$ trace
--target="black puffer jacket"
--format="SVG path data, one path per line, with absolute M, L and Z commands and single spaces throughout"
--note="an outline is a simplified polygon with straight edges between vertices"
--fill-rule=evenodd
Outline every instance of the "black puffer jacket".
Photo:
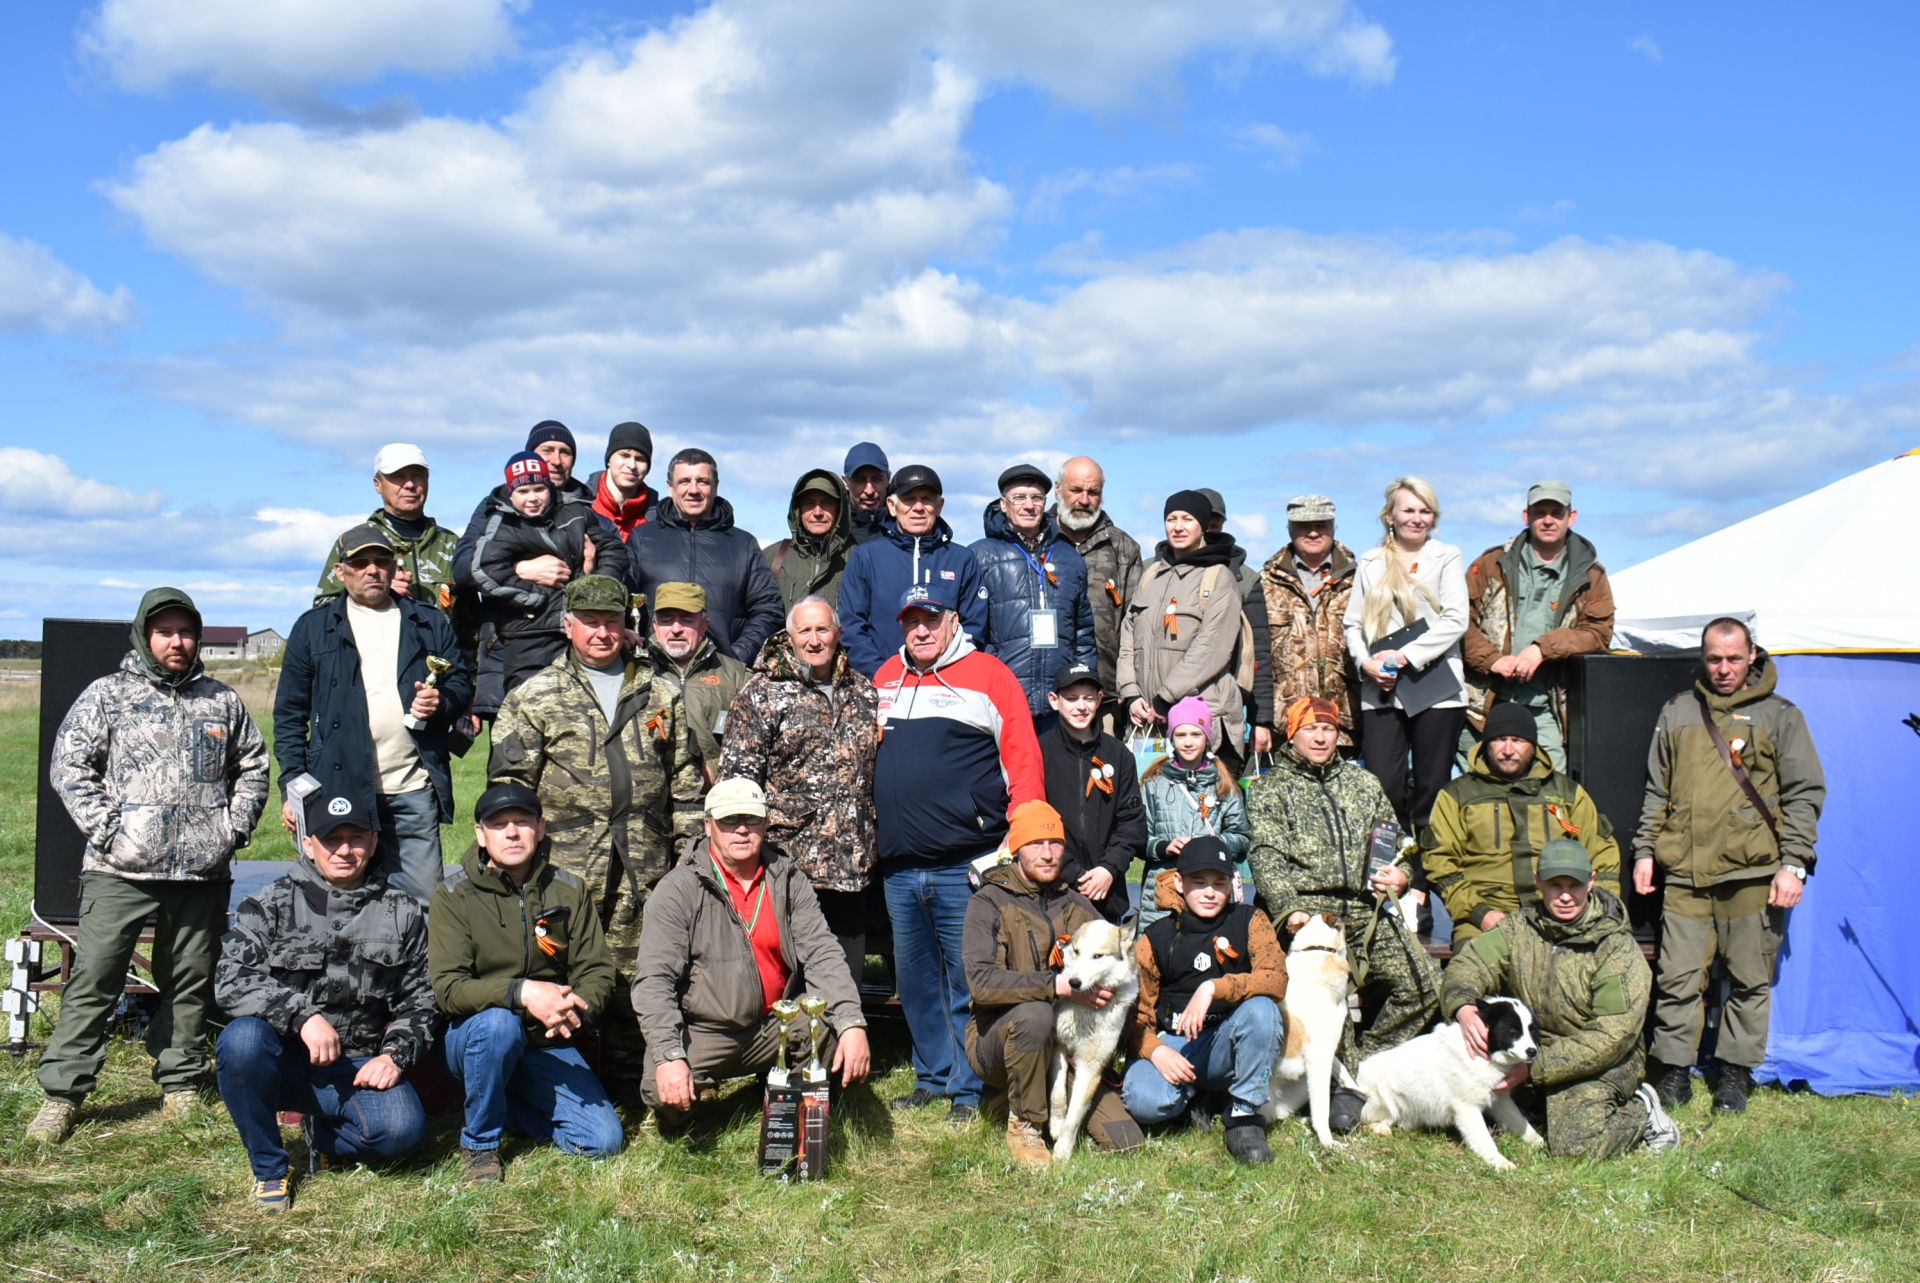
M 563 635 L 564 589 L 534 583 L 514 575 L 514 567 L 521 561 L 547 555 L 559 555 L 576 578 L 585 573 L 585 549 L 590 541 L 596 550 L 592 573 L 628 579 L 628 553 L 618 534 L 593 511 L 590 503 L 561 493 L 552 507 L 538 519 L 522 516 L 506 498 L 493 497 L 488 518 L 476 543 L 470 571 L 483 601 L 483 617 L 493 622 L 503 640 L 539 634 L 558 636 Z
M 980 581 L 987 594 L 987 624 L 985 635 L 974 640 L 1013 671 L 1026 693 L 1031 712 L 1037 715 L 1048 710 L 1047 696 L 1055 673 L 1068 663 L 1098 663 L 1085 562 L 1071 545 L 1061 538 L 1051 516 L 1044 519 L 1039 551 L 1031 555 L 1019 542 L 997 500 L 989 504 L 982 519 L 986 537 L 970 546 L 980 570 Z M 1054 611 L 1055 646 L 1039 648 L 1032 646 L 1034 611 Z
M 691 525 L 672 501 L 663 498 L 653 519 L 633 529 L 627 545 L 632 560 L 627 582 L 650 598 L 659 583 L 691 581 L 706 592 L 709 634 L 715 645 L 743 663 L 752 664 L 764 642 L 784 624 L 784 613 L 779 589 L 755 536 L 734 524 L 733 509 L 727 500 L 716 495 L 707 516 L 697 525 Z

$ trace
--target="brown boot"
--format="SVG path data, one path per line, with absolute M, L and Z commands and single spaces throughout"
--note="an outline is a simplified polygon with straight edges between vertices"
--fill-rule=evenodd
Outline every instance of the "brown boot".
M 1051 1154 L 1038 1128 L 1017 1117 L 1010 1117 L 1007 1126 L 1007 1143 L 1009 1151 L 1016 1164 L 1024 1168 L 1041 1169 L 1049 1167 L 1051 1162 Z

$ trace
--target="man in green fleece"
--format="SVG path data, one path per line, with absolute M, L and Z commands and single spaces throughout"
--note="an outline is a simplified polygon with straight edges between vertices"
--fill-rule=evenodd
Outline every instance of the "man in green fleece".
M 1663 1104 L 1681 1105 L 1691 1098 L 1690 1070 L 1699 1050 L 1707 979 L 1716 950 L 1724 956 L 1731 988 L 1723 1009 L 1715 1053 L 1721 1065 L 1713 1103 L 1721 1111 L 1740 1112 L 1766 1050 L 1772 976 L 1788 910 L 1798 903 L 1815 862 L 1816 829 L 1826 793 L 1822 767 L 1801 710 L 1775 692 L 1777 669 L 1742 622 L 1724 617 L 1707 624 L 1702 637 L 1702 667 L 1692 690 L 1675 696 L 1663 707 L 1649 748 L 1647 792 L 1634 849 L 1633 884 L 1642 895 L 1652 893 L 1657 864 L 1665 881 L 1652 1045 L 1653 1076 Z
M 441 1049 L 449 1072 L 466 1086 L 465 1119 L 459 1142 L 468 1183 L 502 1180 L 499 1148 L 505 1128 L 595 1159 L 620 1152 L 624 1129 L 606 1093 L 571 1039 L 585 1021 L 605 1013 L 616 975 L 596 911 L 582 880 L 550 862 L 540 798 L 524 785 L 508 782 L 490 786 L 475 803 L 475 843 L 456 872 L 437 887 L 432 905 L 428 963 L 435 998 L 450 1021 Z

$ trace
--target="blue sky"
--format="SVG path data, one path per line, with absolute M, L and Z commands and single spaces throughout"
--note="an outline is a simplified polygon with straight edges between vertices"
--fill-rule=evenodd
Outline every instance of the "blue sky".
M 1372 543 L 1381 486 L 1402 471 L 1428 476 L 1443 498 L 1441 535 L 1476 551 L 1514 528 L 1527 483 L 1554 474 L 1574 485 L 1582 529 L 1617 569 L 1920 443 L 1920 257 L 1912 253 L 1920 18 L 1909 4 L 1348 4 L 1341 0 L 1015 4 L 1011 0 L 607 7 L 528 0 L 383 0 L 377 3 L 113 0 L 89 6 L 9 5 L 0 18 L 0 379 L 9 403 L 0 451 L 0 636 L 36 636 L 43 615 L 125 616 L 146 585 L 187 583 L 215 622 L 285 627 L 302 607 L 330 536 L 371 506 L 370 457 L 387 440 L 417 440 L 433 460 L 432 514 L 458 525 L 535 420 L 568 421 L 593 459 L 614 421 L 648 422 L 661 452 L 696 443 L 716 452 L 742 525 L 778 537 L 791 479 L 865 437 L 943 470 L 955 529 L 973 539 L 993 478 L 1008 461 L 1090 452 L 1107 464 L 1109 508 L 1145 541 L 1169 490 L 1212 483 L 1256 557 L 1278 545 L 1288 495 L 1322 489 L 1339 501 L 1345 540 Z

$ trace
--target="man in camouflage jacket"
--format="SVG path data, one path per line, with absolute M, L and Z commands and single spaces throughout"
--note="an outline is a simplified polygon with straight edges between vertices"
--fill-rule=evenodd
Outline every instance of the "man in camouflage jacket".
M 389 883 L 370 808 L 360 794 L 322 790 L 307 800 L 304 854 L 290 872 L 238 906 L 215 973 L 218 1000 L 231 1019 L 216 1048 L 220 1093 L 250 1155 L 257 1203 L 267 1211 L 286 1206 L 288 1155 L 280 1136 L 276 1112 L 287 1108 L 305 1114 L 309 1173 L 354 1161 L 395 1159 L 414 1149 L 425 1135 L 425 1111 L 402 1075 L 428 1053 L 439 1018 L 428 976 L 427 914 L 414 898 Z
M 1361 1022 L 1344 1026 L 1340 1054 L 1350 1071 L 1366 1056 L 1396 1045 L 1424 1032 L 1438 1013 L 1439 971 L 1421 942 L 1394 908 L 1393 896 L 1405 887 L 1405 869 L 1392 869 L 1386 893 L 1369 884 L 1368 838 L 1375 823 L 1395 821 L 1395 813 L 1375 775 L 1338 754 L 1341 709 L 1330 700 L 1303 697 L 1290 708 L 1286 723 L 1296 733 L 1277 750 L 1274 767 L 1252 782 L 1247 801 L 1252 838 L 1248 857 L 1260 899 L 1285 941 L 1312 915 L 1333 914 L 1346 934 L 1355 990 L 1361 997 Z
M 596 906 L 618 973 L 602 1029 L 608 1070 L 637 1084 L 642 1064 L 638 1026 L 627 999 L 646 897 L 671 865 L 670 787 L 680 735 L 675 707 L 656 690 L 654 668 L 646 658 L 627 658 L 624 625 L 629 596 L 624 583 L 594 574 L 567 585 L 567 652 L 514 690 L 503 704 L 493 731 L 490 781 L 514 781 L 534 790 L 542 803 L 553 865 L 583 880 Z
M 1651 974 L 1617 897 L 1594 884 L 1594 868 L 1585 846 L 1564 837 L 1549 843 L 1539 859 L 1536 898 L 1454 954 L 1442 980 L 1441 1009 L 1447 1019 L 1458 1019 L 1473 1051 L 1479 1015 L 1470 1004 L 1494 994 L 1518 998 L 1533 1011 L 1540 1051 L 1524 1075 L 1545 1099 L 1546 1145 L 1550 1154 L 1597 1159 L 1615 1156 L 1644 1141 L 1656 1149 L 1670 1148 L 1679 1133 L 1642 1081 L 1644 1064 L 1641 1042 L 1651 991 Z M 1478 1024 L 1479 1052 L 1485 1053 L 1485 1027 Z
M 143 597 L 131 631 L 133 646 L 116 671 L 84 689 L 59 726 L 49 767 L 50 781 L 87 842 L 82 865 L 78 947 L 56 1027 L 38 1071 L 47 1100 L 28 1135 L 51 1143 L 63 1139 L 105 1060 L 107 1028 L 129 961 L 149 914 L 156 920 L 151 965 L 162 996 L 146 1037 L 169 1121 L 183 1118 L 206 1071 L 206 1013 L 212 994 L 214 961 L 229 895 L 231 854 L 246 843 L 265 806 L 269 764 L 262 736 L 234 689 L 206 675 L 197 656 L 202 619 L 188 594 L 173 588 L 156 588 Z
M 424 454 L 414 445 L 394 444 L 384 447 L 375 457 L 374 487 L 383 503 L 366 520 L 381 529 L 393 543 L 398 566 L 393 592 L 438 609 L 460 624 L 468 612 L 461 611 L 453 564 L 460 536 L 439 524 L 424 511 L 428 493 L 428 470 Z M 334 570 L 344 552 L 337 539 L 322 570 L 312 605 L 319 606 L 346 591 Z M 471 647 L 472 640 L 466 627 L 458 628 L 464 646 Z
M 1304 695 L 1332 700 L 1342 714 L 1341 747 L 1351 749 L 1358 712 L 1358 687 L 1344 635 L 1343 618 L 1353 589 L 1356 561 L 1348 548 L 1334 539 L 1335 506 L 1325 495 L 1307 494 L 1294 497 L 1287 505 L 1289 542 L 1268 559 L 1246 604 L 1260 650 L 1254 690 L 1257 748 L 1260 729 L 1279 726 L 1289 705 Z
M 726 744 L 718 768 L 720 778 L 750 778 L 766 791 L 769 810 L 768 844 L 793 859 L 812 885 L 831 930 L 843 946 L 856 984 L 864 972 L 866 895 L 875 857 L 876 831 L 873 785 L 878 746 L 877 691 L 850 663 L 841 645 L 837 613 L 823 598 L 798 601 L 789 614 L 789 628 L 769 639 L 729 711 Z
M 704 834 L 703 803 L 711 782 L 725 776 L 717 771 L 731 703 L 751 672 L 748 666 L 717 647 L 710 636 L 706 591 L 694 583 L 669 581 L 656 586 L 650 606 L 651 626 L 646 651 L 653 674 L 652 699 L 657 706 L 673 708 L 676 733 L 672 748 L 674 767 L 671 783 L 674 848 Z

